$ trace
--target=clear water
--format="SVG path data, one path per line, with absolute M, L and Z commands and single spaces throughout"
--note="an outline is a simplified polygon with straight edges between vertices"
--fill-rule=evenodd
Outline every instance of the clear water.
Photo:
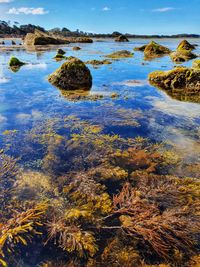
M 100 94 L 104 96 L 103 98 L 95 101 L 90 99 L 81 99 L 74 101 L 68 97 L 64 96 L 60 91 L 48 82 L 47 77 L 60 66 L 63 62 L 55 62 L 53 58 L 56 52 L 56 48 L 51 50 L 42 52 L 28 52 L 23 50 L 8 52 L 1 52 L 0 57 L 0 138 L 5 130 L 18 130 L 22 132 L 32 128 L 35 125 L 47 119 L 59 116 L 74 115 L 89 122 L 99 124 L 103 126 L 106 133 L 116 133 L 122 136 L 129 137 L 141 136 L 147 137 L 154 142 L 169 142 L 174 144 L 188 156 L 194 156 L 200 149 L 199 135 L 200 117 L 200 104 L 195 103 L 183 102 L 173 99 L 161 91 L 149 85 L 147 78 L 148 74 L 155 70 L 168 70 L 173 68 L 174 64 L 168 56 L 151 61 L 143 61 L 143 53 L 139 52 L 135 52 L 133 58 L 113 61 L 113 65 L 104 65 L 97 68 L 89 65 L 93 78 L 93 86 L 88 95 Z M 84 61 L 95 59 L 103 59 L 105 55 L 114 51 L 126 49 L 132 52 L 134 47 L 142 45 L 150 40 L 133 40 L 128 43 L 115 43 L 109 39 L 103 42 L 95 42 L 92 44 L 78 44 L 83 49 L 79 51 L 72 51 L 72 44 L 62 48 L 67 51 L 67 56 L 75 56 Z M 15 73 L 8 69 L 8 64 L 9 58 L 13 55 L 28 63 Z M 176 40 L 158 40 L 158 42 L 171 48 L 173 51 L 181 40 Z M 118 98 L 111 98 L 112 93 L 118 93 Z M 193 43 L 200 44 L 200 40 L 189 40 Z M 185 66 L 191 66 L 191 61 L 185 64 Z M 196 53 L 200 53 L 200 48 L 197 48 Z

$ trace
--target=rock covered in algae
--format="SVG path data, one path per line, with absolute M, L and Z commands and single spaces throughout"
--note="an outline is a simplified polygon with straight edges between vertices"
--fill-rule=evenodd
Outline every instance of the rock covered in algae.
M 49 82 L 60 89 L 65 90 L 72 90 L 81 89 L 88 90 L 91 88 L 92 84 L 92 77 L 90 71 L 84 63 L 80 60 L 76 58 L 72 58 L 72 59 L 67 61 L 63 63 L 61 67 L 59 68 L 53 73 L 48 78 Z
M 144 49 L 144 54 L 147 59 L 160 57 L 165 55 L 170 54 L 171 50 L 168 48 L 153 41 L 150 42 L 150 43 L 145 46 L 145 49 L 144 46 L 141 48 L 139 49 Z
M 118 36 L 115 40 L 115 42 L 129 42 L 128 38 L 124 35 L 122 35 Z
M 67 59 L 65 58 L 67 57 L 62 54 L 57 53 L 55 57 L 54 58 L 54 59 L 58 60 Z
M 82 49 L 81 48 L 77 46 L 75 46 L 74 48 L 73 46 L 73 51 L 77 51 Z
M 112 64 L 112 62 L 107 60 L 92 60 L 84 62 L 87 64 L 96 65 L 107 65 Z
M 172 70 L 168 71 L 156 71 L 149 74 L 149 80 L 151 84 L 159 88 L 167 91 L 172 93 L 176 93 L 183 94 L 181 93 L 194 94 L 199 94 L 200 92 L 200 68 L 196 67 L 198 62 L 194 64 L 192 68 L 180 67 L 178 67 Z
M 195 49 L 195 46 L 191 44 L 186 40 L 183 40 L 178 46 L 175 52 L 171 53 L 170 56 L 173 62 L 174 61 L 175 63 L 179 63 L 187 61 L 193 59 L 197 57 L 198 56 L 191 51 Z
M 179 63 L 189 61 L 189 60 L 197 58 L 197 55 L 195 54 L 190 50 L 188 50 L 180 49 L 176 51 L 171 53 L 170 56 L 173 62 L 174 61 L 175 63 Z
M 184 41 L 181 41 L 177 48 L 177 50 L 181 50 L 179 49 L 183 50 L 181 49 L 188 50 L 194 50 L 195 48 L 195 46 L 191 44 L 186 40 L 182 40 Z
M 122 58 L 129 58 L 133 57 L 134 54 L 129 51 L 125 50 L 120 50 L 122 51 L 118 51 L 110 54 L 105 57 L 115 59 Z
M 15 57 L 11 57 L 9 63 L 9 67 L 16 67 L 17 68 L 22 66 L 26 64 L 27 63 L 25 63 L 21 61 L 17 58 Z

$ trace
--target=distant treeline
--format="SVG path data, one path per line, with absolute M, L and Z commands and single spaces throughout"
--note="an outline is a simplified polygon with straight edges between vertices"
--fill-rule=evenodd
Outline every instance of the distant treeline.
M 86 36 L 96 38 L 114 38 L 120 35 L 122 35 L 122 33 L 116 31 L 112 33 L 104 34 L 90 33 L 82 31 L 81 32 L 78 28 L 76 31 L 72 31 L 67 28 L 54 28 L 50 30 L 46 30 L 42 27 L 30 24 L 25 25 L 21 25 L 20 26 L 18 22 L 14 22 L 13 26 L 9 21 L 8 21 L 8 22 L 0 20 L 0 37 L 22 37 L 26 35 L 27 33 L 31 33 L 35 31 L 35 29 L 52 34 L 62 35 L 64 37 L 77 37 Z M 196 34 L 187 34 L 165 35 L 139 35 L 126 33 L 125 35 L 129 38 L 200 38 L 200 35 Z

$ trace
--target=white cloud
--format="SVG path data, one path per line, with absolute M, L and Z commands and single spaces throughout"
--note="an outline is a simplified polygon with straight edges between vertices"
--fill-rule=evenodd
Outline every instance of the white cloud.
M 102 11 L 110 11 L 112 9 L 110 8 L 106 6 L 106 7 L 103 8 Z
M 172 7 L 162 7 L 164 8 L 159 8 L 151 10 L 154 12 L 160 12 L 161 13 L 171 11 L 176 9 Z
M 43 8 L 42 7 L 34 8 L 24 7 L 20 7 L 22 8 L 13 8 L 9 9 L 7 13 L 10 14 L 18 15 L 21 14 L 30 15 L 28 14 L 35 15 L 43 15 L 48 13 L 48 11 L 47 11 Z
M 9 3 L 13 1 L 11 0 L 0 0 L 0 4 L 3 3 Z

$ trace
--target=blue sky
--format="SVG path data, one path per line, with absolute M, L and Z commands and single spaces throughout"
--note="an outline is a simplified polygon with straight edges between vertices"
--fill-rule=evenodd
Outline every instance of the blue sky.
M 79 29 L 90 32 L 104 33 L 116 31 L 133 33 L 138 34 L 165 34 L 188 33 L 195 33 L 200 34 L 200 0 L 114 0 L 55 0 L 0 0 L 0 20 L 6 20 L 17 21 L 21 24 L 25 24 L 30 23 L 39 25 L 48 29 L 56 27 L 66 27 L 72 30 Z

